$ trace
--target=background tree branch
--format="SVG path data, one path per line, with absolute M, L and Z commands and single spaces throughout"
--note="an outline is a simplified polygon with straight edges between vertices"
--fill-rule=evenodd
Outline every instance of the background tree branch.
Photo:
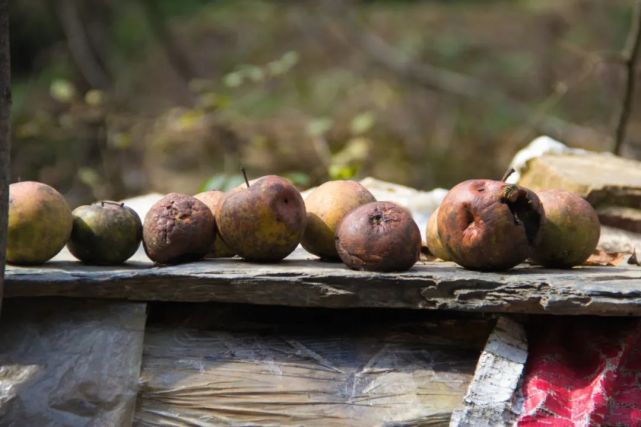
M 423 63 L 417 63 L 401 57 L 396 50 L 376 34 L 366 29 L 354 15 L 351 9 L 342 2 L 326 1 L 323 6 L 325 20 L 329 26 L 332 20 L 342 20 L 346 23 L 340 27 L 348 30 L 343 35 L 348 43 L 355 44 L 370 56 L 373 62 L 401 77 L 433 91 L 444 93 L 467 99 L 482 99 L 504 104 L 507 110 L 514 118 L 528 123 L 537 131 L 572 145 L 594 142 L 596 146 L 606 141 L 612 141 L 611 137 L 596 130 L 548 114 L 519 100 L 512 98 L 493 85 L 462 74 Z M 334 31 L 339 31 L 338 26 L 332 26 Z
M 10 84 L 10 63 L 9 40 L 9 19 L 8 0 L 0 0 L 0 308 L 1 306 L 6 254 L 7 225 L 9 194 L 8 195 L 9 179 L 10 139 L 10 124 L 9 120 L 10 116 L 11 93 Z
M 69 51 L 77 67 L 88 84 L 93 88 L 104 89 L 108 88 L 111 84 L 109 75 L 92 48 L 90 38 L 86 30 L 77 2 L 74 0 L 58 0 L 53 3 L 59 17 L 60 23 L 66 38 Z
M 633 106 L 633 101 L 636 88 L 636 71 L 638 59 L 641 51 L 641 0 L 637 0 L 635 9 L 624 54 L 626 71 L 626 80 L 619 117 L 617 123 L 615 133 L 615 140 L 613 148 L 613 153 L 618 155 L 621 151 L 622 146 L 625 140 L 628 122 Z
M 146 14 L 147 20 L 156 39 L 162 47 L 169 62 L 173 68 L 186 84 L 196 76 L 194 69 L 184 51 L 178 44 L 170 30 L 167 24 L 165 16 L 156 0 L 140 0 Z

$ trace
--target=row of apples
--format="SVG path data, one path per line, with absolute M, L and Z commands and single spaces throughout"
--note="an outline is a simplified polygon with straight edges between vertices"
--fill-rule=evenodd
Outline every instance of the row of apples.
M 63 196 L 47 184 L 30 181 L 11 184 L 10 191 L 7 261 L 12 264 L 29 265 L 45 263 L 66 245 L 71 253 L 85 264 L 114 265 L 123 263 L 135 253 L 142 241 L 147 256 L 157 264 L 175 264 L 209 258 L 238 256 L 252 262 L 277 262 L 285 258 L 300 244 L 309 252 L 327 261 L 341 261 L 352 269 L 376 271 L 402 271 L 410 269 L 419 259 L 421 247 L 420 231 L 409 211 L 393 202 L 379 201 L 360 183 L 353 181 L 329 181 L 314 189 L 304 200 L 295 186 L 283 177 L 271 175 L 250 181 L 228 192 L 210 191 L 193 196 L 177 193 L 169 193 L 150 208 L 143 224 L 135 211 L 119 202 L 103 201 L 77 208 L 71 212 Z M 466 268 L 482 271 L 506 270 L 529 258 L 547 267 L 570 267 L 583 263 L 596 247 L 600 231 L 598 217 L 590 204 L 577 195 L 559 190 L 548 190 L 537 193 L 517 185 L 489 180 L 467 180 L 451 189 L 426 226 L 427 246 L 432 254 L 442 259 L 453 261 Z

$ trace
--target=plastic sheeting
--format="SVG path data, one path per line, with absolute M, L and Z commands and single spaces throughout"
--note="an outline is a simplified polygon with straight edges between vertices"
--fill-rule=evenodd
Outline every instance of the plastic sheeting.
M 140 395 L 134 424 L 142 426 L 159 425 L 181 426 L 244 425 L 365 426 L 400 425 L 447 425 L 453 410 L 459 407 L 492 322 L 477 320 L 445 320 L 400 322 L 379 311 L 334 311 L 326 316 L 316 317 L 317 310 L 300 311 L 272 308 L 270 312 L 285 313 L 287 319 L 246 322 L 253 312 L 239 306 L 247 315 L 218 313 L 211 316 L 199 314 L 199 322 L 177 321 L 178 326 L 158 325 L 148 328 L 145 343 Z M 195 328 L 193 324 L 208 325 L 204 328 Z
M 31 426 L 125 426 L 130 424 L 135 406 L 146 314 L 146 303 L 121 303 L 94 301 L 48 299 L 44 300 L 5 300 L 0 327 L 0 425 L 20 427 Z

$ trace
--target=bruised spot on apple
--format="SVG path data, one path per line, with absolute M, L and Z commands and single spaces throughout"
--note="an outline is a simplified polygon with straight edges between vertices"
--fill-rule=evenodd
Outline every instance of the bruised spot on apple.
M 248 261 L 265 262 L 279 261 L 291 253 L 301 241 L 305 227 L 306 215 L 304 202 L 298 190 L 286 179 L 278 176 L 270 175 L 249 182 L 245 185 L 234 189 L 227 193 L 223 200 L 218 220 L 219 230 L 222 239 L 231 250 Z
M 539 230 L 544 220 L 543 210 L 540 201 L 534 192 L 519 186 L 492 180 L 468 180 L 457 185 L 449 191 L 439 208 L 437 222 L 439 235 L 446 251 L 455 262 L 468 269 L 484 271 L 497 271 L 509 269 L 523 261 L 531 254 L 539 239 Z

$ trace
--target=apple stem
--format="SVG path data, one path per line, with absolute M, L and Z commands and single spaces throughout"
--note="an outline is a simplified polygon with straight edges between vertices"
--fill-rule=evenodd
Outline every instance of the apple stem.
M 116 205 L 122 207 L 124 207 L 124 202 L 119 202 L 108 200 L 102 200 L 104 201 L 100 201 L 101 207 L 104 207 L 105 203 L 108 204 Z
M 502 182 L 506 182 L 509 177 L 515 172 L 515 169 L 511 167 L 505 172 L 505 173 L 501 179 Z
M 246 171 L 244 167 L 241 167 L 241 171 L 245 181 L 247 188 L 249 188 L 250 187 L 249 180 L 248 180 Z

